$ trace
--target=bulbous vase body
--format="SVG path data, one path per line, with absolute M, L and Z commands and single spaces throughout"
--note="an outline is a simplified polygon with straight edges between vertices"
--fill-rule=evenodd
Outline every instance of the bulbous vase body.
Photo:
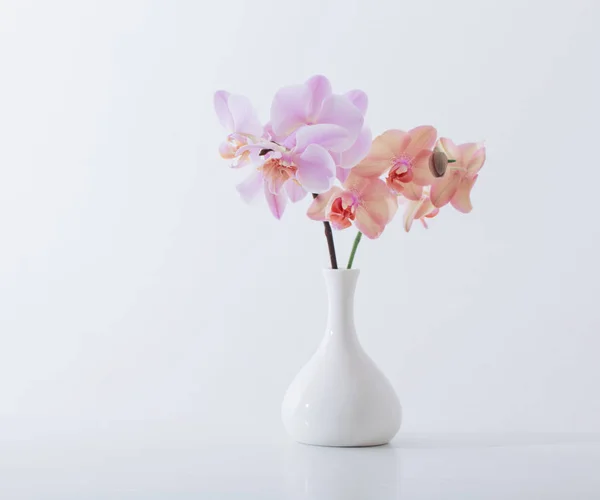
M 354 324 L 353 303 L 359 270 L 328 270 L 324 271 L 329 301 L 328 323 L 324 338 L 313 356 L 297 375 L 289 387 L 283 401 L 282 417 L 285 428 L 292 438 L 304 444 L 345 447 L 372 446 L 386 444 L 395 436 L 401 426 L 401 407 L 397 396 L 390 382 L 363 349 L 358 339 Z

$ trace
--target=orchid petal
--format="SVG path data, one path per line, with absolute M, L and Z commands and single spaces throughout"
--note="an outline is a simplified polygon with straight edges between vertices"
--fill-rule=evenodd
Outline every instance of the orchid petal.
M 376 239 L 381 235 L 386 225 L 375 220 L 367 210 L 363 206 L 358 206 L 356 210 L 355 223 L 356 228 L 370 239 Z
M 486 152 L 485 147 L 481 147 L 481 148 L 474 152 L 466 166 L 468 175 L 470 178 L 476 175 L 482 167 L 485 161 L 486 157 Z
M 249 99 L 244 96 L 238 95 L 230 95 L 228 99 L 228 107 L 233 120 L 233 132 L 252 135 L 260 138 L 263 134 L 263 128 L 254 109 L 251 104 Z
M 419 201 L 410 201 L 407 205 L 404 214 L 404 228 L 406 232 L 409 232 L 411 228 L 413 222 L 416 217 L 417 212 L 423 204 L 424 200 L 422 197 Z
M 316 75 L 307 80 L 306 85 L 309 88 L 311 96 L 308 109 L 308 117 L 309 121 L 316 121 L 316 119 L 321 110 L 324 100 L 332 94 L 332 90 L 330 82 L 325 76 L 320 75 Z
M 412 139 L 409 133 L 396 129 L 391 129 L 386 131 L 380 136 L 382 141 L 386 143 L 392 152 L 393 156 L 400 156 L 406 153 L 406 151 Z
M 330 149 L 335 152 L 341 152 L 351 147 L 356 140 L 363 126 L 364 119 L 360 111 L 347 97 L 336 95 L 331 95 L 324 100 L 321 111 L 318 118 L 318 123 L 325 124 L 332 124 L 344 127 L 348 132 L 348 138 L 343 145 Z
M 461 181 L 461 176 L 460 172 L 454 171 L 447 171 L 443 177 L 436 179 L 432 185 L 430 196 L 433 205 L 439 208 L 447 204 L 454 196 Z
M 275 133 L 273 132 L 271 122 L 267 122 L 264 127 L 264 139 L 266 140 L 275 139 Z
M 320 193 L 328 190 L 332 184 L 336 174 L 335 162 L 327 150 L 316 144 L 309 144 L 302 153 L 294 158 L 294 162 L 298 169 L 296 175 L 297 179 L 300 183 L 307 191 L 315 193 Z
M 338 180 L 342 183 L 344 183 L 347 179 L 350 173 L 351 173 L 351 169 L 345 169 L 340 167 L 336 167 L 336 176 Z
M 360 90 L 351 90 L 344 95 L 361 111 L 364 117 L 368 107 L 368 97 L 366 93 Z
M 424 217 L 434 217 L 440 210 L 432 205 L 430 198 L 425 194 L 419 201 L 410 201 L 406 208 L 404 216 L 404 227 L 406 232 L 410 231 L 412 224 L 414 220 L 420 220 L 425 228 L 429 228 Z
M 476 152 L 480 148 L 478 143 L 466 143 L 457 146 L 462 166 L 465 167 L 469 164 L 473 156 Z
M 290 150 L 294 149 L 296 146 L 296 132 L 294 132 L 282 139 L 281 138 L 279 139 L 280 143 L 285 149 Z M 301 128 L 305 125 L 303 125 L 299 128 Z
M 344 128 L 338 125 L 326 124 L 318 124 L 314 125 L 304 126 L 297 130 L 295 135 L 296 139 L 296 147 L 298 151 L 303 151 L 311 144 L 316 144 L 324 148 L 329 150 L 341 147 L 348 143 L 348 131 Z
M 398 199 L 396 195 L 390 191 L 384 182 L 379 179 L 370 179 L 370 182 L 363 188 L 360 196 L 363 206 L 375 221 L 384 225 L 388 224 L 394 216 L 398 207 Z
M 307 191 L 300 185 L 296 181 L 295 179 L 289 179 L 284 185 L 285 190 L 290 200 L 295 203 L 303 199 L 307 195 Z
M 244 153 L 240 155 L 237 155 L 234 161 L 230 166 L 235 169 L 243 168 L 244 167 L 252 164 L 253 163 L 253 159 L 249 151 Z
M 331 223 L 332 228 L 336 230 L 341 230 L 346 229 L 352 226 L 352 223 L 350 219 L 346 218 L 332 218 Z
M 461 157 L 461 152 L 458 146 L 451 140 L 447 138 L 440 138 L 438 142 L 438 146 L 446 155 L 450 159 L 457 161 L 459 161 Z
M 222 142 L 219 147 L 219 152 L 220 156 L 224 159 L 232 159 L 236 156 L 237 150 L 231 142 L 227 141 L 228 142 Z
M 470 198 L 470 193 L 473 186 L 477 178 L 477 174 L 475 177 L 471 178 L 466 177 L 461 180 L 455 193 L 451 200 L 452 206 L 457 210 L 463 213 L 467 213 L 471 212 L 472 208 L 472 204 Z
M 237 191 L 240 193 L 241 197 L 246 203 L 250 203 L 256 197 L 260 190 L 264 181 L 263 175 L 260 171 L 256 171 L 253 173 L 242 182 L 236 186 Z
M 409 155 L 413 157 L 423 150 L 431 150 L 436 142 L 437 132 L 435 128 L 431 126 L 419 126 L 409 131 L 408 134 L 411 138 L 410 142 L 407 146 L 405 152 Z
M 423 187 L 413 182 L 403 184 L 403 189 L 402 193 L 406 198 L 410 200 L 417 201 L 422 197 L 423 193 Z
M 287 195 L 283 191 L 278 194 L 274 194 L 270 192 L 266 183 L 264 185 L 264 192 L 266 200 L 270 210 L 274 217 L 280 220 L 284 212 L 287 202 Z
M 421 150 L 414 158 L 412 162 L 413 183 L 423 186 L 431 185 L 435 178 L 431 172 L 429 164 L 432 153 L 430 150 Z
M 229 92 L 222 90 L 215 92 L 214 99 L 214 105 L 217 116 L 222 126 L 226 129 L 231 132 L 234 130 L 234 123 L 233 118 L 229 109 L 228 100 L 230 96 Z
M 431 203 L 430 197 L 426 196 L 422 196 L 422 202 L 419 207 L 415 214 L 415 219 L 421 219 L 434 212 L 440 211 Z
M 357 174 L 366 177 L 378 177 L 391 167 L 394 154 L 389 141 L 382 134 L 373 140 L 370 150 L 366 157 L 355 167 L 351 170 Z
M 311 93 L 308 85 L 298 85 L 282 88 L 276 93 L 271 106 L 271 127 L 276 136 L 280 138 L 288 136 L 298 128 L 308 122 L 308 114 L 310 109 L 311 97 Z
M 343 185 L 344 191 L 349 191 L 360 197 L 365 188 L 373 181 L 378 180 L 377 178 L 365 177 L 356 173 L 356 169 L 350 169 L 350 174 L 347 178 Z
M 335 186 L 328 191 L 317 196 L 313 201 L 309 207 L 307 214 L 308 217 L 313 220 L 322 221 L 327 220 L 328 212 L 331 203 L 333 199 L 338 197 L 342 192 L 342 188 Z
M 354 144 L 347 150 L 339 154 L 337 165 L 343 168 L 351 168 L 355 166 L 359 163 L 366 157 L 370 150 L 372 142 L 372 135 L 369 127 L 364 126 Z

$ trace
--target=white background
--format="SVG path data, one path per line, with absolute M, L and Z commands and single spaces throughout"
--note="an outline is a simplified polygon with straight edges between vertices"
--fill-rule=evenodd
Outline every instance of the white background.
M 475 0 L 393 2 L 340 0 L 189 2 L 57 2 L 0 1 L 0 438 L 2 442 L 122 432 L 142 426 L 193 428 L 199 438 L 283 436 L 278 407 L 288 383 L 316 348 L 325 326 L 326 300 L 320 269 L 328 264 L 322 227 L 304 217 L 306 203 L 290 208 L 281 223 L 272 218 L 264 205 L 245 207 L 233 187 L 241 179 L 216 155 L 223 134 L 212 110 L 212 93 L 221 88 L 250 96 L 265 120 L 274 90 L 318 73 L 327 74 L 338 92 L 360 87 L 370 95 L 368 118 L 374 132 L 431 123 L 458 143 L 485 139 L 489 156 L 473 193 L 474 212 L 466 217 L 448 208 L 430 226 L 405 234 L 399 217 L 378 241 L 363 241 L 355 262 L 362 270 L 357 297 L 357 326 L 365 347 L 393 382 L 404 406 L 404 432 L 600 432 L 599 232 L 596 202 L 600 172 L 596 142 L 599 112 L 598 31 L 599 3 L 592 0 L 551 1 Z M 337 236 L 339 259 L 346 260 L 353 232 Z

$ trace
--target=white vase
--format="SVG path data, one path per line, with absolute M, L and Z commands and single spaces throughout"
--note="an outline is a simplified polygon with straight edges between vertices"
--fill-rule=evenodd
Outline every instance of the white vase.
M 381 445 L 389 442 L 399 430 L 401 422 L 401 406 L 392 385 L 362 348 L 355 330 L 353 308 L 354 296 L 359 270 L 328 270 L 324 271 L 329 300 L 328 325 L 323 339 L 316 353 L 300 371 L 288 389 L 282 404 L 282 419 L 287 432 L 298 442 L 311 445 L 352 447 Z

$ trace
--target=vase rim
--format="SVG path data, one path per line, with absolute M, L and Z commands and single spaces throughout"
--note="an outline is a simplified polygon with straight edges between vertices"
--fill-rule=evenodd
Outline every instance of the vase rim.
M 359 273 L 361 269 L 356 268 L 348 269 L 345 268 L 341 269 L 324 268 L 323 271 L 325 273 L 334 273 L 332 274 L 341 273 L 348 273 L 346 274 Z

